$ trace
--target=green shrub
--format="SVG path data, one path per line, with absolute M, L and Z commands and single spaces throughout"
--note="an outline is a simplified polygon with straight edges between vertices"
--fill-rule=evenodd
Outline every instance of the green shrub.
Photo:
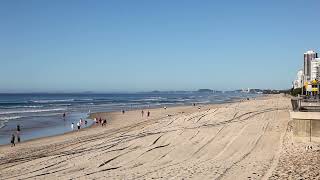
M 297 89 L 292 89 L 291 91 L 291 95 L 294 96 L 298 96 L 298 94 L 301 94 L 302 90 L 302 88 L 295 88 Z

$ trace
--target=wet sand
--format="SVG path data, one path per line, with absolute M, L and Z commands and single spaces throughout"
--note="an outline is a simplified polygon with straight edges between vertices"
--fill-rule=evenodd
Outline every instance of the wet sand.
M 86 119 L 88 115 L 85 113 L 75 113 L 73 112 L 68 114 L 66 118 L 62 118 L 62 114 L 50 117 L 33 118 L 20 120 L 22 119 L 8 121 L 6 126 L 0 129 L 0 146 L 10 143 L 11 135 L 16 133 L 17 125 L 20 125 L 21 131 L 20 133 L 21 141 L 26 141 L 39 138 L 57 135 L 67 133 L 72 131 L 71 126 L 72 121 L 75 125 L 79 120 L 81 118 L 87 120 L 88 124 L 86 125 L 89 126 L 93 123 L 91 119 Z
M 14 148 L 7 146 L 0 147 L 0 179 L 23 179 L 28 178 L 53 179 L 171 179 L 266 179 L 274 177 L 274 173 L 281 170 L 284 151 L 287 141 L 289 116 L 290 98 L 279 95 L 260 97 L 254 100 L 215 105 L 208 105 L 200 108 L 189 106 L 164 109 L 150 109 L 151 117 L 141 117 L 141 110 L 126 112 L 123 116 L 121 112 L 109 113 L 97 113 L 92 116 L 108 119 L 107 127 L 96 126 L 73 133 L 31 141 L 20 144 Z

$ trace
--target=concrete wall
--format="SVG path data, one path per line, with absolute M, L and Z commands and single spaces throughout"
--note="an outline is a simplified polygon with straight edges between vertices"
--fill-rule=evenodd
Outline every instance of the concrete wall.
M 312 131 L 312 136 L 316 137 L 320 137 L 320 121 L 312 121 L 311 127 Z
M 320 113 L 318 112 L 290 112 L 291 119 L 293 120 L 293 132 L 294 136 L 303 137 L 309 137 L 310 135 L 310 121 L 311 123 L 311 136 L 314 137 L 320 137 Z
M 293 130 L 293 132 L 294 136 L 305 137 L 309 137 L 310 135 L 310 120 L 304 120 L 294 119 Z M 316 137 L 320 137 L 320 121 L 316 120 L 311 120 L 311 136 Z

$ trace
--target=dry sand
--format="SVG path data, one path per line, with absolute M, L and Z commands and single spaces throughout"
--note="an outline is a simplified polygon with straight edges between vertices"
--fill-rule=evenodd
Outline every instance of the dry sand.
M 124 114 L 118 113 L 103 113 L 93 114 L 97 117 L 107 117 L 109 121 L 107 127 L 92 127 L 78 132 L 35 140 L 20 144 L 13 148 L 6 146 L 0 147 L 0 179 L 105 179 L 264 179 L 282 177 L 281 172 L 287 173 L 285 169 L 287 159 L 293 151 L 286 149 L 290 143 L 288 129 L 290 101 L 287 97 L 276 95 L 247 101 L 216 105 L 203 106 L 199 111 L 197 107 L 178 107 L 165 109 L 151 109 L 151 118 L 141 117 L 141 111 L 131 111 Z M 287 153 L 283 150 L 291 152 Z
M 282 179 L 298 179 L 300 180 L 305 179 L 309 179 L 320 180 L 320 148 L 319 139 L 313 138 L 312 142 L 310 142 L 308 137 L 305 138 L 295 137 L 293 135 L 292 121 L 290 121 L 287 128 L 283 141 L 282 149 L 279 160 L 277 168 L 272 172 L 272 176 L 270 176 L 269 180 Z

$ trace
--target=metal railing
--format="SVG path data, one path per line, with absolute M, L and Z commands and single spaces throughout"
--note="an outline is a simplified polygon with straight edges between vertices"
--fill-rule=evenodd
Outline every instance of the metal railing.
M 320 112 L 320 103 L 319 99 L 311 99 L 303 97 L 299 97 L 295 98 L 292 98 L 291 100 L 292 110 L 296 112 L 298 111 L 307 112 Z

